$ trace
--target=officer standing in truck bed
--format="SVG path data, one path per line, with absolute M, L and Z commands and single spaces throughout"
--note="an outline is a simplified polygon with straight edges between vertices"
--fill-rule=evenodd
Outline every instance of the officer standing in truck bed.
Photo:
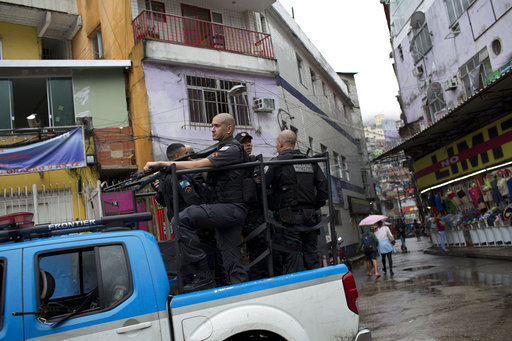
M 271 191 L 269 205 L 276 219 L 282 226 L 277 228 L 275 240 L 276 248 L 280 246 L 284 249 L 281 253 L 283 260 L 283 274 L 291 273 L 300 271 L 304 269 L 313 269 L 320 266 L 317 249 L 318 239 L 318 229 L 316 225 L 320 222 L 316 214 L 316 210 L 320 209 L 325 203 L 328 198 L 328 190 L 326 178 L 316 162 L 290 165 L 273 165 L 268 168 L 265 174 L 265 180 Z M 276 138 L 276 149 L 279 155 L 272 160 L 306 159 L 306 155 L 295 149 L 296 139 L 295 133 L 290 130 L 284 130 Z

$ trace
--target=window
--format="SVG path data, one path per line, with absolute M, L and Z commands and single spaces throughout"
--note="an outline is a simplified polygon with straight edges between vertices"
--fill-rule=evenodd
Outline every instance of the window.
M 70 59 L 70 42 L 66 40 L 61 40 L 46 38 L 41 38 L 42 50 L 42 58 L 47 60 L 52 59 Z
M 304 65 L 304 63 L 302 59 L 297 55 L 296 54 L 298 72 L 299 78 L 299 80 L 301 84 L 305 85 Z
M 325 145 L 321 144 L 320 143 L 321 153 L 324 154 L 324 153 L 328 155 L 328 149 Z M 324 173 L 325 175 L 326 173 L 326 163 L 324 162 L 322 162 L 318 164 Z
M 209 124 L 214 116 L 220 113 L 229 113 L 228 105 L 230 101 L 233 115 L 237 126 L 251 126 L 251 122 L 249 112 L 248 100 L 246 94 L 242 94 L 228 98 L 228 90 L 237 85 L 245 85 L 245 83 L 235 81 L 188 75 L 186 78 L 186 82 L 189 105 L 189 115 L 191 123 L 200 123 Z
M 326 97 L 328 96 L 327 94 L 327 90 L 325 82 L 322 81 L 322 91 L 324 96 Z
M 317 79 L 317 77 L 315 73 L 312 69 L 310 69 L 310 73 L 312 88 L 313 93 L 316 97 L 317 93 L 316 88 L 315 86 L 315 83 Z
M 151 11 L 165 13 L 165 7 L 164 3 L 150 0 L 146 0 L 145 3 L 145 7 L 146 9 Z
M 422 59 L 426 54 L 432 47 L 432 43 L 429 30 L 426 22 L 418 29 L 412 29 L 409 33 L 409 39 L 411 47 L 411 50 L 415 63 Z
M 26 117 L 35 113 L 40 126 L 66 126 L 75 124 L 73 95 L 72 88 L 72 80 L 69 78 L 16 78 L 0 80 L 0 129 L 15 129 L 28 127 Z
M 341 166 L 339 153 L 333 152 L 334 166 L 334 170 L 333 175 L 341 179 L 342 178 L 343 178 L 342 168 Z
M 129 264 L 123 245 L 106 245 L 102 246 L 68 250 L 56 253 L 44 253 L 37 256 L 39 272 L 36 282 L 39 294 L 37 298 L 38 304 L 38 311 L 48 311 L 41 317 L 53 322 L 57 322 L 61 320 L 81 316 L 93 312 L 108 310 L 118 305 L 132 294 L 132 285 Z M 77 310 L 70 315 L 72 310 Z
M 154 12 L 158 12 L 158 14 L 151 14 L 151 21 L 164 23 L 165 22 L 166 22 L 165 10 L 165 6 L 163 2 L 159 2 L 150 0 L 146 0 L 145 3 L 145 8 L 150 11 Z
M 102 38 L 101 29 L 97 28 L 99 29 L 90 37 L 92 45 L 93 57 L 95 59 L 101 59 L 104 57 L 103 53 L 103 49 Z
M 0 37 L 0 60 L 3 59 L 3 53 L 2 44 L 2 40 Z
M 260 13 L 260 31 L 263 33 L 268 33 L 268 30 L 265 16 L 264 15 Z
M 350 181 L 350 176 L 349 172 L 348 165 L 346 158 L 342 156 L 340 156 L 341 158 L 341 165 L 343 174 L 343 178 L 345 178 L 345 180 Z
M 362 142 L 361 139 L 357 139 L 359 138 L 355 139 L 356 143 L 357 150 L 359 154 L 363 154 Z
M 447 8 L 450 21 L 451 24 L 455 22 L 470 6 L 475 0 L 445 0 Z
M 484 47 L 478 54 L 473 57 L 467 62 L 459 69 L 461 78 L 464 84 L 464 88 L 467 96 L 470 96 L 483 85 L 486 77 L 492 72 L 488 51 Z
M 313 139 L 312 137 L 308 137 L 309 142 L 309 146 L 310 154 L 308 155 L 312 155 L 316 154 L 314 152 L 313 143 Z
M 0 330 L 2 330 L 4 317 L 5 293 L 6 280 L 6 270 L 5 259 L 0 259 Z

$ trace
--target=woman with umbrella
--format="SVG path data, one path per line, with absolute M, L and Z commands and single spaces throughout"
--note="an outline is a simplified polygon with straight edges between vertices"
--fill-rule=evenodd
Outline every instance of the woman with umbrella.
M 359 249 L 363 249 L 365 256 L 367 268 L 367 275 L 371 277 L 372 273 L 371 270 L 373 265 L 376 277 L 381 277 L 380 273 L 378 272 L 377 255 L 379 242 L 377 238 L 371 230 L 371 226 L 387 218 L 387 216 L 379 215 L 370 215 L 362 220 L 358 225 L 363 226 L 364 230 L 360 240 Z
M 386 222 L 379 221 L 377 224 L 377 230 L 375 233 L 375 235 L 379 241 L 378 248 L 379 253 L 381 257 L 383 266 L 383 271 L 385 272 L 387 271 L 386 264 L 386 257 L 389 265 L 390 275 L 392 276 L 394 275 L 392 267 L 393 266 L 392 259 L 392 254 L 395 250 L 393 245 L 395 241 L 393 235 L 388 227 Z

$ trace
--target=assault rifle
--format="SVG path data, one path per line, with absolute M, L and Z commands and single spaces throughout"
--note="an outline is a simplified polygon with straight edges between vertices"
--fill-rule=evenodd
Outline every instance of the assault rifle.
M 138 191 L 148 184 L 152 183 L 161 177 L 166 173 L 170 173 L 170 167 L 162 167 L 162 168 L 150 171 L 150 172 L 143 170 L 132 173 L 129 179 L 120 182 L 113 185 L 107 187 L 103 189 L 103 192 L 108 192 L 112 191 L 126 188 L 134 186 L 137 186 L 136 191 Z M 233 137 L 227 139 L 217 143 L 197 152 L 188 154 L 187 154 L 176 159 L 172 161 L 181 161 L 186 160 L 190 158 L 195 159 L 199 159 L 204 158 L 211 154 L 216 148 L 224 144 L 233 140 Z

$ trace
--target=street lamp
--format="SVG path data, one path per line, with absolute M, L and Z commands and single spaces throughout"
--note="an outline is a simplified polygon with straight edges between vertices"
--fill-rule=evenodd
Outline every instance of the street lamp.
M 234 116 L 232 107 L 232 103 L 231 98 L 235 96 L 239 95 L 246 91 L 246 87 L 247 86 L 239 84 L 241 85 L 236 85 L 231 88 L 227 93 L 228 107 L 228 111 L 230 115 Z

